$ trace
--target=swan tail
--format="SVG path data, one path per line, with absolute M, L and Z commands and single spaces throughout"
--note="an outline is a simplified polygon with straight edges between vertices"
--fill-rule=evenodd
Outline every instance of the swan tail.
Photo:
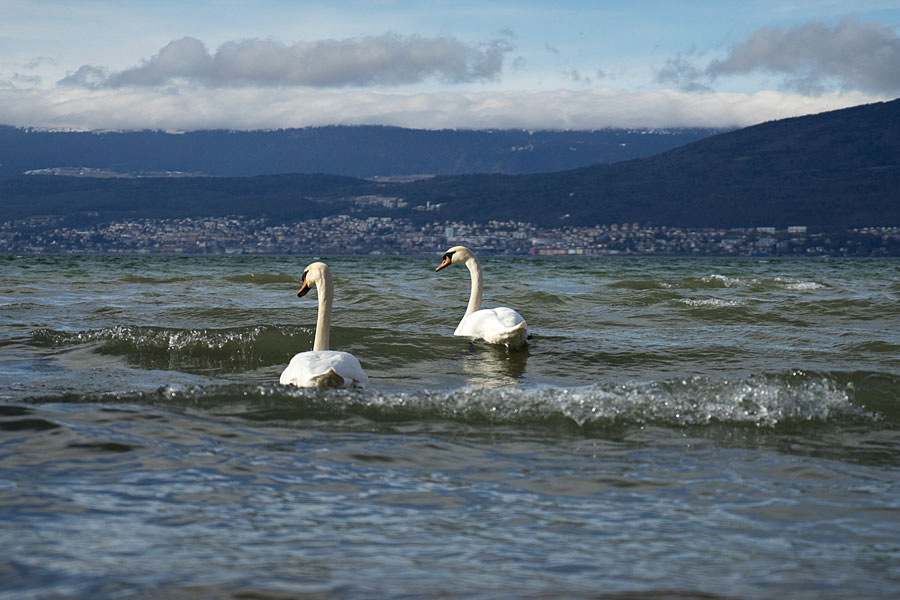
M 526 344 L 528 339 L 530 336 L 526 326 L 526 322 L 522 321 L 513 327 L 503 332 L 498 343 L 504 344 L 509 348 L 518 348 Z
M 332 368 L 324 373 L 310 378 L 315 387 L 320 388 L 340 388 L 345 386 L 345 379 Z
M 519 348 L 525 345 L 530 337 L 526 323 L 523 321 L 514 326 L 500 330 L 493 330 L 476 333 L 469 335 L 477 339 L 481 339 L 489 343 L 503 345 L 511 349 Z

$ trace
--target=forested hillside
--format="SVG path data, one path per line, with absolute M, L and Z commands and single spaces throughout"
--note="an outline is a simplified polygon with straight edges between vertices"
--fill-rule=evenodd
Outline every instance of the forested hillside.
M 709 129 L 558 131 L 484 130 L 419 130 L 377 126 L 337 126 L 269 131 L 195 131 L 178 134 L 159 131 L 115 132 L 60 132 L 0 127 L 0 175 L 18 175 L 32 170 L 82 167 L 125 174 L 159 174 L 171 172 L 213 176 L 245 176 L 294 173 L 323 173 L 362 177 L 434 174 L 497 173 L 519 174 L 556 171 L 650 156 L 717 133 Z
M 361 215 L 404 216 L 418 221 L 439 219 L 484 222 L 491 219 L 524 221 L 546 226 L 632 222 L 689 227 L 738 227 L 802 225 L 828 229 L 900 223 L 900 100 L 769 123 L 717 135 L 648 158 L 572 170 L 526 175 L 466 175 L 437 177 L 405 183 L 376 182 L 332 175 L 280 175 L 240 178 L 157 178 L 101 179 L 43 176 L 0 177 L 0 221 L 38 215 L 60 215 L 82 219 L 227 215 L 295 220 L 353 211 Z M 400 197 L 406 204 L 391 206 L 354 200 L 369 195 Z

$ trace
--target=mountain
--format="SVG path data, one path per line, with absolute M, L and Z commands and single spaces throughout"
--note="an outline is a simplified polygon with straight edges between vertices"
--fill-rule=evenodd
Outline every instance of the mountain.
M 282 175 L 233 178 L 192 177 L 188 178 L 103 178 L 38 175 L 0 178 L 0 222 L 39 216 L 63 216 L 71 226 L 87 222 L 108 221 L 135 218 L 173 218 L 238 215 L 282 219 L 308 219 L 331 215 L 346 205 L 341 198 L 377 193 L 381 184 L 355 178 L 322 174 L 316 175 Z
M 520 175 L 492 174 L 443 176 L 403 183 L 379 182 L 332 175 L 277 175 L 243 178 L 165 178 L 93 179 L 45 176 L 0 177 L 0 221 L 38 215 L 67 215 L 96 220 L 130 217 L 208 216 L 233 214 L 280 219 L 303 219 L 347 211 L 350 206 L 361 215 L 385 215 L 423 220 L 455 220 L 485 222 L 492 219 L 530 222 L 543 226 L 607 224 L 629 222 L 687 227 L 738 227 L 806 225 L 813 228 L 837 230 L 872 225 L 900 226 L 900 99 L 808 116 L 771 122 L 709 137 L 648 158 L 557 172 Z M 369 195 L 403 197 L 406 208 L 354 204 L 352 198 Z M 441 207 L 431 212 L 413 210 L 429 203 Z
M 61 132 L 0 126 L 0 175 L 19 175 L 31 170 L 87 168 L 89 174 L 148 174 L 173 173 L 231 177 L 291 173 L 325 173 L 358 177 L 482 173 L 518 174 L 555 171 L 650 156 L 719 132 L 712 129 L 556 131 L 486 130 L 419 130 L 379 126 L 339 126 L 267 131 L 197 131 L 178 134 L 156 131 L 108 132 Z
M 442 217 L 449 219 L 513 219 L 532 222 L 585 224 L 635 222 L 696 227 L 786 226 L 799 223 L 824 228 L 841 228 L 879 224 L 900 225 L 900 99 L 819 114 L 770 122 L 707 138 L 649 158 L 547 174 L 518 176 L 466 176 L 411 183 L 404 192 L 412 204 L 423 199 L 442 204 Z

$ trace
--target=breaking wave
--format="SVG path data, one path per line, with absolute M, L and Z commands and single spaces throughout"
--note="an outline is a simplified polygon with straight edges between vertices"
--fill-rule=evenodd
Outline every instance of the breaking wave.
M 93 394 L 88 397 L 72 395 L 45 401 L 102 402 L 150 404 L 178 411 L 194 411 L 281 425 L 350 421 L 361 418 L 373 423 L 419 422 L 432 424 L 449 421 L 478 426 L 564 426 L 590 433 L 591 429 L 625 425 L 704 426 L 720 424 L 769 428 L 781 425 L 855 421 L 873 422 L 884 418 L 875 399 L 869 407 L 857 399 L 856 385 L 851 379 L 800 372 L 785 374 L 762 375 L 733 380 L 703 377 L 646 383 L 600 384 L 567 388 L 549 386 L 487 388 L 465 387 L 451 390 L 386 393 L 375 391 L 321 391 L 273 385 L 251 385 L 247 384 L 168 386 L 144 393 Z M 891 395 L 900 381 L 891 381 Z
M 148 369 L 174 369 L 186 372 L 237 372 L 283 362 L 298 348 L 311 344 L 313 330 L 297 326 L 253 326 L 219 329 L 209 328 L 180 329 L 146 326 L 117 326 L 74 332 L 66 332 L 44 329 L 33 332 L 32 339 L 36 344 L 53 346 L 96 345 L 96 351 L 102 354 L 123 356 L 129 363 Z

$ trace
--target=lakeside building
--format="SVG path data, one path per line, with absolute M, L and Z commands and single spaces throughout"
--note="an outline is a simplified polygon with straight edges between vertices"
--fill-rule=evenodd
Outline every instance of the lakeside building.
M 138 219 L 75 227 L 66 226 L 64 218 L 44 217 L 0 223 L 0 253 L 137 254 L 195 254 L 210 255 L 247 254 L 346 254 L 401 255 L 441 252 L 451 245 L 469 245 L 484 253 L 549 256 L 676 255 L 709 256 L 900 256 L 900 227 L 867 227 L 838 232 L 814 232 L 802 224 L 780 229 L 768 226 L 724 229 L 651 226 L 629 223 L 576 227 L 541 228 L 533 224 L 514 221 L 490 221 L 485 224 L 435 220 L 425 225 L 394 217 L 356 217 L 344 214 L 302 221 L 273 223 L 265 219 L 249 219 L 238 216 L 172 219 Z M 372 197 L 370 203 L 393 202 L 397 199 Z

